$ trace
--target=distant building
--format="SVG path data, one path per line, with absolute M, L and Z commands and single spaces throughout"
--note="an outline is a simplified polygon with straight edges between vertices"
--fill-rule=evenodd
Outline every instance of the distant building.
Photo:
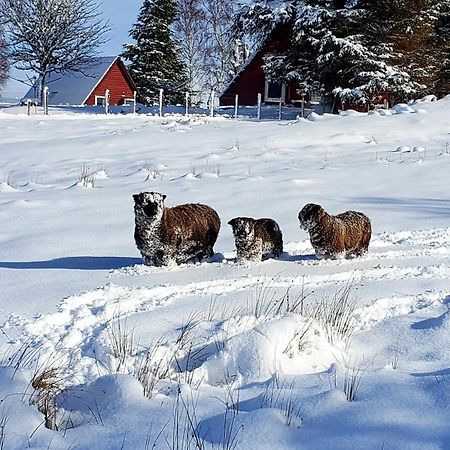
M 92 65 L 82 73 L 69 71 L 63 74 L 53 72 L 46 77 L 46 85 L 49 89 L 49 105 L 74 105 L 79 106 L 88 105 L 92 106 L 94 105 L 103 106 L 105 102 L 105 92 L 109 88 L 110 100 L 110 105 L 121 105 L 133 102 L 134 94 L 137 89 L 126 67 L 118 55 L 117 57 L 103 57 L 95 58 Z M 24 103 L 29 99 L 36 102 L 40 100 L 39 85 L 38 79 L 21 101 Z M 138 94 L 137 101 L 142 103 L 142 100 Z
M 292 104 L 299 103 L 302 97 L 298 90 L 297 83 L 288 85 L 272 81 L 267 78 L 263 70 L 263 58 L 273 52 L 287 49 L 288 42 L 285 39 L 279 38 L 270 40 L 265 46 L 254 54 L 226 88 L 220 97 L 220 105 L 225 106 L 234 105 L 236 95 L 239 95 L 239 104 L 244 105 L 251 106 L 256 104 L 259 92 L 262 97 L 262 102 L 267 104 L 278 103 L 281 97 L 282 104 Z
M 237 94 L 239 105 L 246 106 L 253 106 L 257 104 L 258 94 L 261 94 L 261 99 L 264 104 L 277 104 L 281 101 L 285 105 L 300 106 L 304 100 L 304 106 L 310 111 L 315 111 L 319 113 L 328 113 L 346 109 L 354 109 L 366 112 L 368 108 L 381 107 L 391 103 L 391 96 L 386 93 L 381 94 L 375 104 L 367 105 L 348 103 L 344 104 L 335 95 L 324 95 L 320 92 L 303 94 L 298 82 L 283 83 L 270 80 L 263 71 L 264 58 L 272 54 L 281 53 L 288 49 L 290 44 L 287 33 L 278 32 L 272 34 L 263 47 L 252 56 L 219 97 L 220 106 L 231 106 L 235 104 L 235 98 Z

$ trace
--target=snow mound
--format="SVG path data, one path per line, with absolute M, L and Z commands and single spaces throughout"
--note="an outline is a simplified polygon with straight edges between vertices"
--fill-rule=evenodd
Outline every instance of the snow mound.
M 61 393 L 56 400 L 59 407 L 58 414 L 61 418 L 70 417 L 70 426 L 74 427 L 86 424 L 97 423 L 99 419 L 96 415 L 106 418 L 137 404 L 144 401 L 143 388 L 137 379 L 130 375 L 119 374 L 101 376 L 92 382 L 73 386 Z
M 207 172 L 203 172 L 196 175 L 195 178 L 204 179 L 214 179 L 219 178 L 219 175 L 217 173 Z
M 403 146 L 398 146 L 394 152 L 403 153 L 407 153 L 411 152 L 411 148 L 408 146 L 403 145 Z
M 318 114 L 314 112 L 311 112 L 307 117 L 308 120 L 313 122 L 318 121 L 324 120 L 324 118 L 323 116 Z
M 409 105 L 404 103 L 401 103 L 396 105 L 392 108 L 396 114 L 413 113 L 417 111 Z
M 17 190 L 15 189 L 7 183 L 5 182 L 0 182 L 0 192 L 14 192 Z
M 269 379 L 277 372 L 288 374 L 308 373 L 327 369 L 334 360 L 333 351 L 319 326 L 312 323 L 306 318 L 296 314 L 291 314 L 284 317 L 268 318 L 257 318 L 253 316 L 247 316 L 225 320 L 218 328 L 216 334 L 216 340 L 223 343 L 223 348 L 208 358 L 200 367 L 195 370 L 195 379 L 215 386 L 230 383 L 242 385 L 252 382 L 261 382 Z

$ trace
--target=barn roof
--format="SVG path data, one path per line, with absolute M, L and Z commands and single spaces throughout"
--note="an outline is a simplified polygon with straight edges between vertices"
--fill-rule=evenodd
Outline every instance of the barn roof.
M 46 83 L 49 89 L 49 104 L 54 105 L 82 105 L 109 69 L 119 57 L 99 57 L 94 60 L 92 66 L 85 70 L 83 74 L 71 71 L 63 74 L 56 73 L 52 73 L 47 76 Z M 24 97 L 23 100 L 32 99 L 37 99 L 36 88 L 38 81 L 37 80 Z

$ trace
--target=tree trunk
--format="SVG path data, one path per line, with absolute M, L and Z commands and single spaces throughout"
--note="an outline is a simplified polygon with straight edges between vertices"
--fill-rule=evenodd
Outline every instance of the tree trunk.
M 39 80 L 39 85 L 38 83 L 39 88 L 39 92 L 37 96 L 39 101 L 40 106 L 43 106 L 44 102 L 44 91 L 46 74 L 42 75 L 40 75 Z

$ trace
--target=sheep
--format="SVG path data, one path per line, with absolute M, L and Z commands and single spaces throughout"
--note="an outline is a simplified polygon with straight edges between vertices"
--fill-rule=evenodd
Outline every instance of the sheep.
M 260 219 L 256 219 L 245 217 L 236 217 L 228 222 L 232 227 L 235 240 L 237 259 L 239 261 L 247 260 L 260 261 L 264 258 L 281 256 L 283 249 L 282 233 L 277 223 L 272 219 L 266 218 Z
M 348 211 L 335 216 L 328 214 L 320 205 L 314 204 L 306 204 L 298 215 L 301 228 L 309 232 L 311 243 L 318 258 L 329 258 L 334 259 L 343 257 L 350 258 L 362 256 L 368 252 L 369 243 L 371 238 L 371 223 L 368 217 L 362 213 L 353 211 Z
M 134 195 L 135 229 L 134 236 L 136 245 L 142 256 L 144 264 L 157 266 L 184 263 L 195 258 L 201 259 L 210 257 L 214 255 L 213 247 L 216 241 L 220 227 L 220 219 L 217 213 L 208 206 L 200 204 L 184 204 L 169 208 L 163 206 L 166 195 L 155 192 L 142 192 Z

